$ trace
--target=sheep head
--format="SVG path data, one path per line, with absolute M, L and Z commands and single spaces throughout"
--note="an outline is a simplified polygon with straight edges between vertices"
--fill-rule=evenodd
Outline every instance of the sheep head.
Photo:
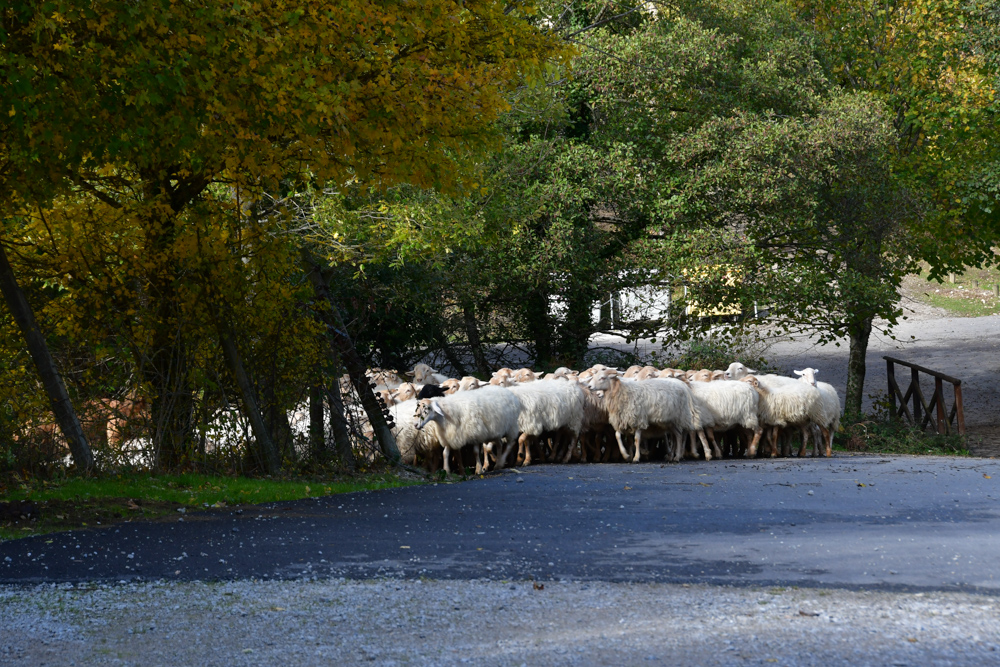
M 711 381 L 716 381 L 727 380 L 726 376 L 725 371 L 717 370 L 712 372 L 711 377 Z
M 800 381 L 804 382 L 813 386 L 816 386 L 815 374 L 819 372 L 819 369 L 809 368 L 801 370 L 794 370 L 794 373 L 799 376 Z
M 710 382 L 712 378 L 712 372 L 707 369 L 703 369 L 696 372 L 690 377 L 690 381 L 705 382 Z
M 430 421 L 443 421 L 446 415 L 436 399 L 423 399 L 418 402 L 414 414 L 416 424 L 415 428 L 421 431 Z
M 481 385 L 480 381 L 475 376 L 466 376 L 461 379 L 458 387 L 458 391 L 466 391 L 478 389 Z
M 543 374 L 541 373 L 536 373 L 530 369 L 526 368 L 521 368 L 512 375 L 515 382 L 520 383 L 528 382 L 536 380 Z
M 741 363 L 737 362 L 732 362 L 725 372 L 726 379 L 735 380 L 740 380 L 748 375 L 757 373 L 758 371 L 748 368 Z
M 418 391 L 413 383 L 402 383 L 396 391 L 395 398 L 396 402 L 403 402 L 412 399 L 417 395 Z
M 761 395 L 767 394 L 768 390 L 764 386 L 760 384 L 758 378 L 752 375 L 748 375 L 741 378 L 740 381 L 744 382 L 750 385 Z
M 454 379 L 448 379 L 440 384 L 446 395 L 450 395 L 456 393 L 460 388 L 461 381 Z

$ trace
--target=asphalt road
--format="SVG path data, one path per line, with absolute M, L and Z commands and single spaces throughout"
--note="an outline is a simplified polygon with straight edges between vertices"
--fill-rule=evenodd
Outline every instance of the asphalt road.
M 540 465 L 466 482 L 351 494 L 312 500 L 187 513 L 169 521 L 137 522 L 0 543 L 0 583 L 167 580 L 297 579 L 317 577 L 607 581 L 800 586 L 899 590 L 949 590 L 995 594 L 1000 588 L 1000 461 L 989 459 L 842 456 L 831 459 L 730 460 L 677 464 Z

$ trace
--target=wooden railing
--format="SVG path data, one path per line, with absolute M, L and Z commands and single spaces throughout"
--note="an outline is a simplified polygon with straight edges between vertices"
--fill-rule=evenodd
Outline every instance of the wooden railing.
M 961 380 L 927 368 L 891 357 L 885 356 L 887 367 L 888 390 L 891 407 L 891 416 L 895 420 L 903 416 L 923 431 L 929 423 L 934 422 L 936 432 L 940 434 L 951 434 L 952 425 L 957 419 L 957 432 L 961 435 L 965 435 L 965 426 L 962 399 Z M 909 368 L 911 377 L 910 385 L 904 394 L 896 382 L 894 363 Z M 929 401 L 925 400 L 921 389 L 919 376 L 921 372 L 932 376 L 935 380 L 935 389 Z M 943 382 L 950 382 L 953 386 L 953 403 L 949 412 L 946 404 L 943 387 Z M 908 404 L 912 398 L 912 413 Z M 897 409 L 897 397 L 900 403 Z

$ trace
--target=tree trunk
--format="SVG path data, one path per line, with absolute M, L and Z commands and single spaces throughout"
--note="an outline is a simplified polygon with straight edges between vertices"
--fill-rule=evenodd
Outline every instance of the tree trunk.
M 277 448 L 271 438 L 257 404 L 252 386 L 246 374 L 237 348 L 231 337 L 224 333 L 220 332 L 220 338 L 227 364 L 235 379 L 240 392 L 245 412 L 250 421 L 261 462 L 269 474 L 276 474 L 280 471 L 281 459 Z
M 309 444 L 311 453 L 314 460 L 321 461 L 327 458 L 326 451 L 324 428 L 324 400 L 322 383 L 320 379 L 310 386 L 309 399 Z
M 535 365 L 539 367 L 547 366 L 551 358 L 553 350 L 552 345 L 552 328 L 549 321 L 548 304 L 547 295 L 539 288 L 526 295 L 525 311 L 529 334 L 534 345 L 535 357 Z
M 335 447 L 338 457 L 349 470 L 357 468 L 344 409 L 339 380 L 335 377 L 332 381 L 331 388 L 327 389 L 331 415 L 330 419 L 331 429 L 334 439 Z
M 581 366 L 585 355 L 588 349 L 589 338 L 593 331 L 592 308 L 594 300 L 589 289 L 579 288 L 568 296 L 565 322 L 561 330 L 560 350 L 561 364 L 576 368 Z
M 93 455 L 68 394 L 43 335 L 38 327 L 29 304 L 15 277 L 4 248 L 0 242 L 0 286 L 6 303 L 21 331 L 52 408 L 55 419 L 66 439 L 75 464 L 82 471 L 90 470 L 94 464 Z
M 437 340 L 449 364 L 455 372 L 456 376 L 460 378 L 468 374 L 464 365 L 447 339 L 447 335 L 441 328 L 437 328 Z
M 353 344 L 344 324 L 336 304 L 329 293 L 328 286 L 317 262 L 304 247 L 302 253 L 304 265 L 317 296 L 329 306 L 320 313 L 326 324 L 333 352 L 343 364 L 360 399 L 374 432 L 382 453 L 393 464 L 399 463 L 400 455 L 394 437 L 386 422 L 381 406 L 375 396 L 367 378 L 365 365 Z
M 480 333 L 475 313 L 475 305 L 470 299 L 466 299 L 462 304 L 463 316 L 467 338 L 470 346 L 470 350 L 473 357 L 477 372 L 487 379 L 492 373 L 484 352 L 481 340 Z
M 848 367 L 848 375 L 845 400 L 845 421 L 855 421 L 861 419 L 864 384 L 866 371 L 866 357 L 872 325 L 872 318 L 867 318 L 852 325 L 849 330 L 850 348 Z

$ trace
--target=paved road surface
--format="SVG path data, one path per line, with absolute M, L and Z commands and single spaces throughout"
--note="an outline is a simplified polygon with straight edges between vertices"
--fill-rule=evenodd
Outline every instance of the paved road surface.
M 995 594 L 1000 588 L 1000 461 L 979 459 L 842 456 L 831 459 L 702 462 L 681 464 L 535 466 L 468 482 L 353 494 L 313 500 L 192 513 L 159 522 L 137 522 L 99 529 L 30 538 L 0 544 L 0 583 L 165 580 L 296 579 L 305 577 L 557 580 L 814 586 L 894 590 L 949 590 Z

